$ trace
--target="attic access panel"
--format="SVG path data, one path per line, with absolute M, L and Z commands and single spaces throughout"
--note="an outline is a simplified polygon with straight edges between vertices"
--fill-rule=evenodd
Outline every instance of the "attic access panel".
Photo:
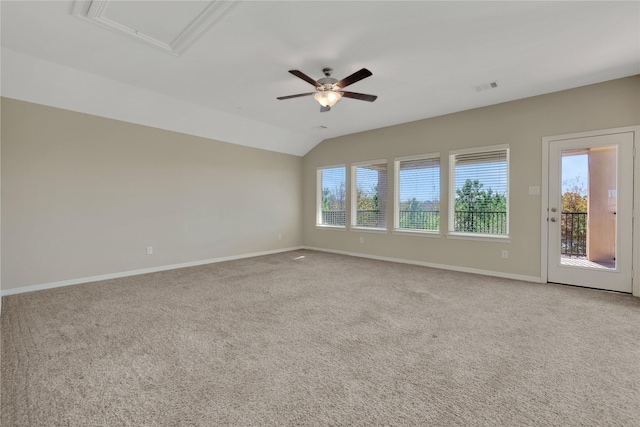
M 205 2 L 201 1 L 129 1 L 92 0 L 88 1 L 77 1 L 74 6 L 73 14 L 128 37 L 163 50 L 172 54 L 177 55 L 185 50 L 206 30 L 215 22 L 219 20 L 239 4 L 238 0 L 230 0 Z

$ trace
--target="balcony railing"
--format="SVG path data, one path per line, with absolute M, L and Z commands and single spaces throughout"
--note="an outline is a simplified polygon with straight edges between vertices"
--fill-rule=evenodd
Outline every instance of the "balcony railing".
M 345 226 L 345 210 L 323 210 L 322 213 L 322 224 L 324 225 Z
M 438 230 L 440 222 L 440 215 L 439 211 L 399 210 L 399 229 L 425 230 Z
M 455 211 L 454 216 L 454 230 L 458 232 L 467 232 L 487 234 L 506 234 L 507 212 Z M 400 210 L 399 215 L 400 228 L 422 230 L 438 230 L 440 225 L 440 211 L 422 211 Z M 357 210 L 356 225 L 363 227 L 379 227 L 384 226 L 385 220 L 378 210 Z M 327 210 L 322 212 L 322 224 L 326 225 L 345 226 L 346 218 L 344 210 Z
M 586 212 L 562 212 L 561 219 L 562 223 L 561 250 L 562 255 L 573 256 L 586 256 L 587 226 L 588 217 Z M 487 234 L 506 234 L 506 212 L 490 212 L 456 211 L 454 215 L 455 231 L 462 232 L 471 232 Z M 423 211 L 401 210 L 399 214 L 400 228 L 422 230 L 438 230 L 440 219 L 439 211 Z M 381 218 L 379 210 L 357 210 L 357 225 L 365 227 L 379 227 Z M 346 218 L 344 210 L 328 210 L 322 212 L 322 225 L 346 226 Z
M 461 232 L 489 234 L 507 234 L 507 213 L 495 211 L 454 211 L 454 231 Z
M 582 257 L 586 255 L 587 227 L 587 223 L 588 217 L 586 212 L 562 212 L 561 217 L 561 255 Z
M 385 222 L 381 215 L 379 210 L 358 210 L 357 212 L 356 225 L 362 227 L 380 227 L 385 225 Z M 322 213 L 322 225 L 345 226 L 346 222 L 345 210 L 324 210 Z
M 356 225 L 359 227 L 374 227 L 372 228 L 385 227 L 386 223 L 379 210 L 357 210 Z

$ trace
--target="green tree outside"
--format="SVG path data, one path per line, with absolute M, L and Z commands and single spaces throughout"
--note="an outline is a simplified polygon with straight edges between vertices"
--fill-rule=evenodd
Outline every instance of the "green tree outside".
M 440 224 L 439 205 L 439 201 L 421 201 L 414 197 L 400 203 L 399 209 L 400 213 L 399 224 L 400 228 L 404 229 L 423 230 L 439 230 Z
M 346 187 L 345 183 L 342 183 L 334 187 L 333 190 L 327 187 L 322 189 L 322 198 L 321 202 L 322 212 L 322 224 L 333 225 L 345 225 L 345 213 L 346 191 Z
M 562 210 L 561 221 L 561 226 L 562 252 L 567 254 L 582 255 L 586 255 L 586 243 L 588 230 L 587 213 L 587 191 L 584 187 L 579 177 L 563 181 L 563 188 L 566 188 L 561 197 Z
M 478 180 L 467 179 L 462 187 L 456 191 L 455 208 L 454 216 L 455 220 L 454 227 L 455 231 L 476 233 L 499 234 L 506 234 L 506 222 L 507 203 L 506 196 L 489 188 L 485 190 L 483 184 Z
M 332 190 L 327 187 L 323 188 L 322 193 L 322 211 L 337 210 L 345 210 L 346 191 L 346 187 L 345 183 L 341 183 L 339 186 L 335 186 L 333 190 Z
M 562 201 L 562 211 L 567 212 L 578 213 L 587 212 L 587 193 L 581 182 L 579 177 L 575 177 L 575 178 L 563 181 L 563 187 L 568 189 L 562 194 L 561 203 Z
M 378 225 L 379 213 L 378 187 L 377 185 L 368 191 L 360 187 L 356 187 L 356 201 L 358 213 L 357 214 L 357 225 L 360 226 L 376 227 Z

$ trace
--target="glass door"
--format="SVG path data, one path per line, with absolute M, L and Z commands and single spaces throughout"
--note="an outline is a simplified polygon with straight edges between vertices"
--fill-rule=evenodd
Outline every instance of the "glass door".
M 548 261 L 548 281 L 631 293 L 632 277 L 632 237 L 633 167 L 633 133 L 615 134 L 553 141 L 549 142 Z

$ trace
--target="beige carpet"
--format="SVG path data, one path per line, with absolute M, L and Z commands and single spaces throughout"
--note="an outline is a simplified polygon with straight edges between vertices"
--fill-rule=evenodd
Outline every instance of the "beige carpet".
M 308 251 L 286 253 L 10 296 L 3 299 L 1 415 L 2 426 L 190 426 L 194 425 L 277 426 L 307 425 L 320 426 L 638 426 L 640 422 L 640 299 L 620 294 L 556 285 L 528 283 Z

